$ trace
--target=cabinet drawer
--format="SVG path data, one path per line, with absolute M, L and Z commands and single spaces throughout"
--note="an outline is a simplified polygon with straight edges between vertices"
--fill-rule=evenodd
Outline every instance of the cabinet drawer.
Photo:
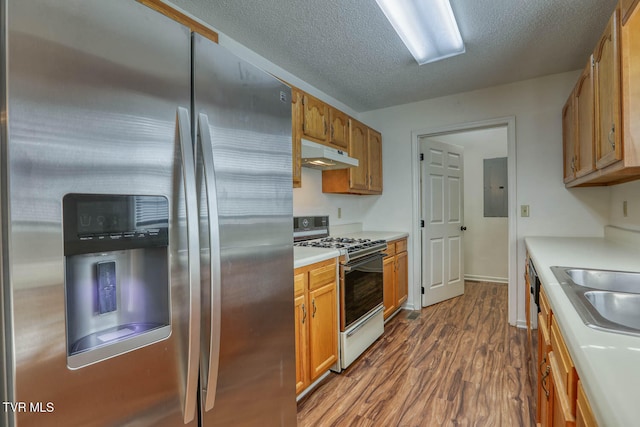
M 395 249 L 396 253 L 407 251 L 407 239 L 402 239 L 395 242 Z
M 304 293 L 304 292 L 306 288 L 307 274 L 303 272 L 294 275 L 294 295 L 297 296 Z
M 558 371 L 557 375 L 554 379 L 558 393 L 562 392 L 568 397 L 570 404 L 572 414 L 575 415 L 575 409 L 577 378 L 577 373 L 565 343 L 560 332 L 558 325 L 554 317 L 551 318 L 551 346 L 558 364 Z
M 387 242 L 387 247 L 384 253 L 386 253 L 388 258 L 395 256 L 396 252 L 396 249 L 395 242 Z
M 331 262 L 333 263 L 311 270 L 309 273 L 309 289 L 315 289 L 326 284 L 336 281 L 336 267 L 335 262 Z
M 550 327 L 551 315 L 551 311 L 547 296 L 545 292 L 543 287 L 541 287 L 539 297 L 540 313 L 547 327 Z

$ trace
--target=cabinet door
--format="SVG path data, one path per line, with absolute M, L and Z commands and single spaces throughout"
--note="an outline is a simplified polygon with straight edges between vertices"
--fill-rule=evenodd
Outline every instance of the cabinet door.
M 329 106 L 330 126 L 330 137 L 329 142 L 346 150 L 348 149 L 349 133 L 349 117 L 344 113 Z
M 594 118 L 592 56 L 588 62 L 576 85 L 574 92 L 574 113 L 577 126 L 575 128 L 576 134 L 575 138 L 577 145 L 576 177 L 581 177 L 595 170 Z
M 295 340 L 296 362 L 296 394 L 300 393 L 309 384 L 308 377 L 308 348 L 307 344 L 308 340 L 308 311 L 306 301 L 306 296 L 304 293 L 295 298 Z
M 637 6 L 638 2 L 638 0 L 620 0 L 621 17 L 621 21 L 623 25 L 625 24 Z
M 619 62 L 619 12 L 617 8 L 610 19 L 603 35 L 598 44 L 594 53 L 594 77 L 596 128 L 596 167 L 600 169 L 614 163 L 622 158 L 620 119 L 620 83 L 619 75 L 620 71 Z
M 395 274 L 395 256 L 388 256 L 383 261 L 383 301 L 384 309 L 383 316 L 386 320 L 396 309 Z
M 354 190 L 366 190 L 369 188 L 367 139 L 368 137 L 367 127 L 363 124 L 355 120 L 351 119 L 350 124 L 349 153 L 350 156 L 358 159 L 359 163 L 359 167 L 353 167 L 349 168 L 349 177 L 350 183 L 349 187 Z
M 293 187 L 297 188 L 301 187 L 301 141 L 300 141 L 302 105 L 302 96 L 299 90 L 292 88 L 292 169 Z
M 396 258 L 396 279 L 397 301 L 397 307 L 400 307 L 407 300 L 408 296 L 408 254 L 405 250 L 404 252 L 397 253 Z
M 598 425 L 592 412 L 592 410 L 584 392 L 581 382 L 579 380 L 578 385 L 577 397 L 576 416 L 576 427 L 597 427 Z
M 328 110 L 328 106 L 323 102 L 307 94 L 303 95 L 302 131 L 305 136 L 313 138 L 321 142 L 327 142 Z
M 369 190 L 376 193 L 382 193 L 382 138 L 380 133 L 371 129 L 368 129 L 368 158 Z
M 551 347 L 550 337 L 545 318 L 539 313 L 538 318 L 538 359 L 537 398 L 537 422 L 542 426 L 551 426 L 550 421 L 552 401 L 550 390 L 550 382 L 551 368 L 548 357 Z
M 560 384 L 559 378 L 561 374 L 558 370 L 558 364 L 553 350 L 548 356 L 551 367 L 550 384 L 550 396 L 552 400 L 552 427 L 575 427 L 575 418 L 572 413 L 570 403 Z
M 337 317 L 336 282 L 334 282 L 309 292 L 309 302 L 310 300 L 309 315 L 310 326 L 309 333 L 310 377 L 310 381 L 313 381 L 330 368 L 337 361 L 337 338 L 338 334 Z
M 575 179 L 575 164 L 576 160 L 575 149 L 575 137 L 574 98 L 572 93 L 567 100 L 563 108 L 562 113 L 563 139 L 564 176 L 564 183 L 569 183 Z
M 640 165 L 640 119 L 640 114 L 640 6 L 637 2 L 629 12 L 628 20 L 621 30 L 622 36 L 621 46 L 622 82 L 621 92 L 623 97 L 622 109 L 624 133 L 623 141 L 624 147 L 624 159 L 625 165 Z

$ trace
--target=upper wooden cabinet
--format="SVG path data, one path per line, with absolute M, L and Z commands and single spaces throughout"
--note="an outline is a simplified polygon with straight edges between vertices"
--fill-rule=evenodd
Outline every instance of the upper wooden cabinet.
M 308 138 L 317 142 L 324 143 L 327 141 L 328 130 L 329 112 L 328 105 L 314 97 L 305 93 L 302 97 L 302 112 L 301 116 L 302 132 L 303 137 Z
M 382 138 L 380 133 L 368 127 L 351 117 L 349 127 L 349 137 L 348 152 L 351 157 L 358 159 L 359 166 L 346 169 L 323 171 L 323 193 L 360 194 L 382 194 Z
M 637 5 L 640 0 L 620 0 L 621 19 L 623 26 L 627 22 L 636 5 Z
M 622 154 L 620 120 L 620 90 L 619 67 L 620 63 L 619 46 L 619 13 L 617 9 L 610 19 L 604 32 L 593 54 L 593 64 L 595 97 L 596 127 L 596 165 L 599 169 L 609 165 L 621 159 Z
M 569 97 L 564 106 L 562 112 L 563 134 L 564 171 L 564 183 L 569 183 L 575 179 L 576 151 L 575 136 L 574 103 L 573 92 Z
M 594 171 L 595 167 L 594 122 L 595 113 L 594 109 L 593 72 L 593 56 L 591 56 L 579 79 L 564 106 L 562 112 L 563 135 L 564 171 L 564 181 L 566 185 L 578 178 Z
M 347 152 L 349 156 L 359 160 L 359 167 L 339 170 L 334 174 L 323 174 L 323 192 L 362 194 L 382 194 L 382 141 L 381 134 L 354 119 L 350 118 L 347 114 L 292 86 L 292 163 L 293 187 L 301 187 L 301 139 L 305 139 Z M 325 187 L 325 176 L 331 176 L 332 182 L 329 186 Z
M 331 171 L 323 173 L 323 192 L 333 192 L 325 190 L 325 177 L 331 178 L 335 175 L 344 175 L 343 171 L 348 171 L 349 177 L 349 186 L 350 190 L 361 191 L 367 191 L 369 179 L 368 176 L 368 144 L 367 140 L 368 136 L 368 130 L 365 125 L 351 118 L 350 124 L 349 153 L 351 157 L 356 158 L 359 162 L 359 166 L 337 171 Z M 328 183 L 332 182 L 329 179 Z
M 302 93 L 301 113 L 298 119 L 301 131 L 301 136 L 305 138 L 321 144 L 327 145 L 337 149 L 345 150 L 348 148 L 349 126 L 349 116 L 343 112 L 310 95 Z
M 329 133 L 329 142 L 333 145 L 340 147 L 346 150 L 348 148 L 349 130 L 349 116 L 346 114 L 332 107 L 329 107 L 330 126 Z
M 369 185 L 369 191 L 375 194 L 382 194 L 382 137 L 380 133 L 370 128 L 368 130 L 368 163 Z
M 640 8 L 637 0 L 627 0 L 621 2 L 612 15 L 604 32 L 594 50 L 591 70 L 587 69 L 583 72 L 572 94 L 574 101 L 574 137 L 577 149 L 577 157 L 575 179 L 565 181 L 569 187 L 576 186 L 609 185 L 640 179 Z M 589 147 L 589 132 L 593 132 L 593 145 Z M 569 126 L 564 116 L 563 109 L 563 126 Z M 565 128 L 562 135 L 566 135 L 572 132 Z M 565 165 L 569 162 L 565 151 Z M 593 102 L 593 115 L 589 114 Z M 590 88 L 589 79 L 593 82 Z M 590 155 L 595 157 L 590 161 Z
M 292 101 L 292 175 L 293 187 L 297 188 L 301 187 L 301 127 L 298 125 L 301 121 L 300 117 L 302 110 L 301 106 L 302 104 L 302 93 L 297 89 L 292 87 L 291 97 Z
M 575 176 L 578 178 L 587 174 L 595 170 L 594 135 L 594 113 L 593 78 L 592 66 L 593 57 L 590 58 L 577 83 L 572 94 L 574 99 L 574 120 L 576 123 L 574 130 L 575 134 L 576 150 Z

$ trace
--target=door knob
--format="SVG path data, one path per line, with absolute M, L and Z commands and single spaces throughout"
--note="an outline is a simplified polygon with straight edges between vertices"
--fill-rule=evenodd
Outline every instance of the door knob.
M 466 231 L 467 229 L 467 227 L 465 226 L 461 226 L 460 229 L 462 231 Z

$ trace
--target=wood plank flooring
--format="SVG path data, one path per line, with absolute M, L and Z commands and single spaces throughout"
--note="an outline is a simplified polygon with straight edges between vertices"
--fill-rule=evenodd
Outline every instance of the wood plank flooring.
M 298 426 L 516 426 L 535 426 L 533 395 L 527 372 L 526 330 L 509 326 L 507 320 L 507 285 L 466 281 L 464 295 L 415 312 L 403 311 L 385 325 L 385 334 L 353 364 L 340 374 L 331 373 L 329 378 L 298 404 Z M 420 313 L 414 321 L 408 316 L 412 313 Z

